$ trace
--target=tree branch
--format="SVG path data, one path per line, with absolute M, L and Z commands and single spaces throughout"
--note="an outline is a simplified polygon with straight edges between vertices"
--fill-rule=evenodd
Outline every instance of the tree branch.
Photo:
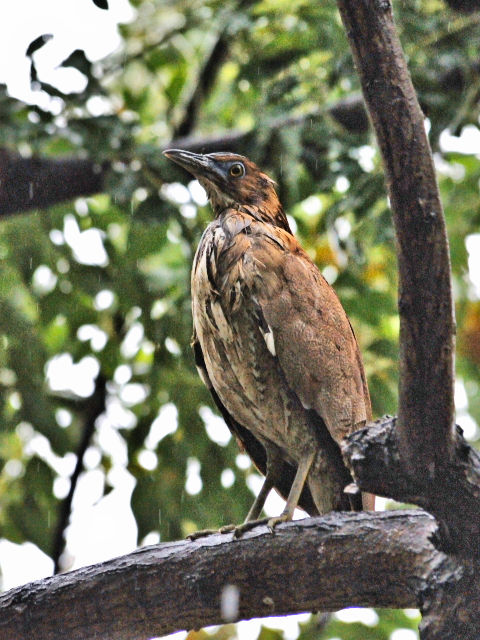
M 320 610 L 335 610 L 345 606 L 416 607 L 443 581 L 444 587 L 456 581 L 459 567 L 433 546 L 429 539 L 435 535 L 436 526 L 433 518 L 421 511 L 373 513 L 336 513 L 277 526 L 274 536 L 264 527 L 259 527 L 238 540 L 232 538 L 232 534 L 210 536 L 193 542 L 183 541 L 142 548 L 126 556 L 20 587 L 0 595 L 0 637 L 4 640 L 33 637 L 43 640 L 81 640 L 94 637 L 98 640 L 141 640 L 181 630 L 226 622 L 221 606 L 222 593 L 229 584 L 239 596 L 238 610 L 228 620 Z
M 18 212 L 31 210 L 37 208 L 46 208 L 55 204 L 81 196 L 88 196 L 104 190 L 104 180 L 108 169 L 106 165 L 100 165 L 87 159 L 73 158 L 64 158 L 59 160 L 38 157 L 24 158 L 18 154 L 4 148 L 0 152 L 0 218 Z
M 195 128 L 202 103 L 214 85 L 220 71 L 229 54 L 231 44 L 234 40 L 233 36 L 229 33 L 232 17 L 229 11 L 227 18 L 219 36 L 212 49 L 199 74 L 195 88 L 188 103 L 182 120 L 174 130 L 173 139 L 190 135 Z M 245 11 L 249 6 L 253 4 L 253 0 L 240 0 L 235 8 L 236 12 Z
M 57 160 L 41 157 L 25 158 L 9 150 L 0 148 L 0 219 L 9 215 L 38 208 L 45 208 L 78 197 L 91 195 L 105 191 L 105 180 L 111 165 L 106 161 L 101 167 L 90 159 L 68 158 Z M 214 138 L 184 137 L 174 139 L 168 146 L 204 153 L 223 150 L 247 154 L 256 135 L 256 130 L 238 131 L 232 130 Z M 332 105 L 328 110 L 331 116 L 349 131 L 360 133 L 366 131 L 368 123 L 361 96 L 353 96 Z M 281 118 L 273 120 L 270 126 L 272 132 L 287 126 L 309 124 L 313 120 L 325 117 L 323 113 L 316 112 L 298 117 Z
M 188 103 L 182 120 L 174 131 L 174 138 L 185 136 L 189 135 L 195 127 L 197 120 L 201 104 L 205 96 L 207 96 L 217 77 L 219 71 L 229 52 L 229 38 L 224 31 L 218 38 L 210 54 L 199 75 L 197 83 Z
M 383 160 L 396 233 L 399 268 L 400 358 L 399 416 L 398 423 L 400 453 L 411 474 L 427 483 L 434 481 L 437 472 L 454 454 L 453 428 L 454 424 L 453 384 L 454 380 L 454 320 L 448 242 L 432 157 L 420 109 L 396 32 L 389 0 L 338 0 L 338 4 L 359 73 L 365 100 L 377 137 Z
M 480 562 L 480 547 L 478 543 L 480 536 L 480 454 L 466 443 L 459 427 L 455 435 L 455 455 L 445 463 L 438 480 L 425 485 L 422 479 L 406 474 L 398 449 L 398 435 L 396 431 L 397 418 L 386 417 L 351 435 L 343 443 L 342 452 L 347 462 L 351 467 L 357 482 L 362 490 L 393 498 L 401 502 L 418 504 L 437 518 L 440 528 L 437 544 L 445 553 L 458 554 L 465 558 L 473 557 Z

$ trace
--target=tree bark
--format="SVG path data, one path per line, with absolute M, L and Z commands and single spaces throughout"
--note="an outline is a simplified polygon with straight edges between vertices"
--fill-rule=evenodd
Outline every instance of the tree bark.
M 400 358 L 399 410 L 398 421 L 399 449 L 405 466 L 411 474 L 425 483 L 437 482 L 441 468 L 454 455 L 454 340 L 455 328 L 448 243 L 433 161 L 423 119 L 394 24 L 389 0 L 337 0 L 357 67 L 365 100 L 383 158 L 387 185 L 396 233 L 399 270 Z
M 279 615 L 319 610 L 334 610 L 347 606 L 416 607 L 430 594 L 436 594 L 439 584 L 450 585 L 457 580 L 462 568 L 432 546 L 431 538 L 435 535 L 436 525 L 432 517 L 420 511 L 374 513 L 333 513 L 321 518 L 311 518 L 278 526 L 273 534 L 263 525 L 237 539 L 230 534 L 209 536 L 193 542 L 183 541 L 142 548 L 127 556 L 35 582 L 0 595 L 0 639 L 11 640 L 36 637 L 40 640 L 83 640 L 90 637 L 99 640 L 142 640 L 176 631 L 259 616 Z M 222 609 L 222 595 L 229 592 L 229 606 Z
M 6 149 L 0 149 L 0 219 L 14 213 L 40 208 L 46 208 L 55 204 L 78 197 L 91 195 L 104 190 L 104 181 L 108 167 L 94 162 L 88 159 L 74 158 L 55 159 L 34 157 L 30 158 L 24 158 L 18 154 Z
M 455 455 L 444 463 L 440 477 L 427 485 L 417 478 L 406 473 L 398 449 L 398 438 L 396 432 L 397 418 L 387 417 L 377 421 L 374 425 L 356 432 L 344 441 L 342 451 L 347 461 L 351 466 L 357 482 L 363 490 L 393 498 L 401 502 L 417 504 L 436 517 L 440 528 L 436 543 L 444 552 L 480 561 L 480 546 L 477 542 L 480 538 L 480 453 L 466 443 L 459 428 L 455 435 Z
M 421 607 L 424 618 L 421 628 L 422 640 L 450 640 L 479 638 L 480 632 L 478 620 L 479 598 L 477 573 L 479 566 L 478 535 L 480 531 L 480 458 L 462 439 L 454 427 L 454 343 L 455 327 L 448 242 L 432 157 L 421 112 L 394 25 L 390 2 L 386 0 L 337 0 L 357 67 L 367 108 L 376 134 L 384 164 L 388 191 L 396 233 L 399 277 L 400 354 L 399 414 L 397 423 L 379 424 L 352 435 L 343 449 L 361 489 L 423 505 L 439 519 L 439 530 L 433 541 L 436 548 L 448 551 L 451 562 L 461 557 L 463 565 L 455 570 L 456 578 L 447 586 L 440 583 L 423 598 Z

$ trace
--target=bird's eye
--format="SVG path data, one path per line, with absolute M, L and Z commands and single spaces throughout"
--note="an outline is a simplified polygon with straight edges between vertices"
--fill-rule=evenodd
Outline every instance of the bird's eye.
M 237 178 L 243 176 L 245 173 L 245 169 L 242 163 L 235 163 L 230 167 L 229 172 L 230 176 Z

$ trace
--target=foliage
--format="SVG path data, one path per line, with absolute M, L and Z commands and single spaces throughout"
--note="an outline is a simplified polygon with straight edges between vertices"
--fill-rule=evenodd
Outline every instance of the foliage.
M 187 176 L 160 156 L 181 126 L 193 138 L 220 137 L 231 130 L 247 132 L 242 149 L 276 179 L 283 202 L 295 222 L 302 242 L 336 289 L 352 321 L 364 355 L 375 415 L 396 412 L 398 327 L 394 239 L 379 157 L 370 132 L 343 129 L 328 109 L 358 92 L 359 86 L 334 1 L 266 0 L 251 2 L 131 0 L 137 12 L 134 22 L 121 26 L 123 49 L 102 62 L 91 63 L 81 50 L 73 52 L 63 65 L 79 69 L 89 81 L 82 93 L 66 95 L 32 73 L 38 89 L 54 98 L 54 111 L 17 102 L 0 87 L 0 146 L 46 156 L 84 156 L 112 165 L 105 194 L 2 221 L 0 245 L 0 535 L 14 542 L 29 540 L 51 555 L 61 499 L 53 489 L 62 459 L 78 449 L 98 371 L 107 379 L 107 413 L 92 442 L 107 493 L 114 482 L 111 470 L 118 463 L 100 435 L 105 419 L 127 449 L 127 469 L 137 481 L 131 502 L 140 541 L 151 531 L 158 531 L 162 540 L 180 538 L 195 529 L 242 521 L 253 497 L 245 482 L 255 471 L 245 465 L 234 440 L 224 441 L 209 395 L 196 374 L 190 349 L 189 271 L 195 247 L 211 213 Z M 459 329 L 458 374 L 467 392 L 469 420 L 479 421 L 480 293 L 469 279 L 465 239 L 478 230 L 480 161 L 476 155 L 448 151 L 439 143 L 445 128 L 458 135 L 466 125 L 478 125 L 478 16 L 453 14 L 440 0 L 408 0 L 396 4 L 397 19 L 414 81 L 430 123 L 450 237 Z M 387 638 L 394 628 L 407 625 L 401 614 L 382 612 L 375 633 L 333 620 L 319 638 Z M 211 87 L 197 102 L 195 118 L 187 109 L 210 54 L 220 38 L 228 51 L 225 58 L 210 65 Z M 80 392 L 53 381 L 52 364 L 62 357 L 82 370 L 85 383 Z M 36 50 L 49 38 L 40 33 L 29 53 L 34 67 Z M 200 474 L 202 484 L 189 489 L 188 478 Z M 94 3 L 107 10 L 107 2 Z

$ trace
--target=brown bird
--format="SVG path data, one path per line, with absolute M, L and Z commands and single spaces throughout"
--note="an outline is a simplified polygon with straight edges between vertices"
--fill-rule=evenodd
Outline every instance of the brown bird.
M 189 171 L 206 190 L 215 216 L 204 232 L 195 256 L 192 272 L 193 347 L 198 370 L 231 431 L 265 477 L 263 486 L 247 516 L 246 522 L 254 521 L 260 514 L 269 491 L 274 487 L 287 501 L 283 514 L 269 521 L 270 526 L 291 519 L 297 504 L 312 516 L 333 510 L 362 509 L 360 494 L 346 495 L 344 490 L 353 480 L 342 459 L 339 444 L 347 435 L 360 428 L 371 419 L 370 399 L 360 354 L 352 328 L 337 296 L 293 235 L 271 179 L 246 157 L 231 153 L 199 154 L 173 149 L 164 152 L 167 157 Z M 372 496 L 364 497 L 364 508 L 372 507 Z

